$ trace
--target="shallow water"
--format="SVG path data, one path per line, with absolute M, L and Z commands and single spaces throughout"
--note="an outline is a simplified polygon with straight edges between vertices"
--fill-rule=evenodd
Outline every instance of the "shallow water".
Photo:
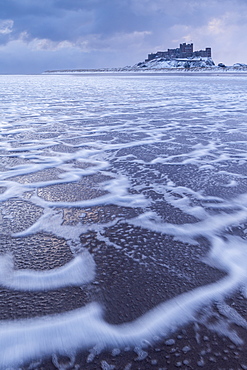
M 101 353 L 100 368 L 111 369 L 118 354 L 121 359 L 121 368 L 160 368 L 172 363 L 169 357 L 162 363 L 152 355 L 156 346 L 179 347 L 174 338 L 181 329 L 183 333 L 181 354 L 187 357 L 174 363 L 176 367 L 213 366 L 216 351 L 212 343 L 210 349 L 188 355 L 192 339 L 197 341 L 201 330 L 206 338 L 217 334 L 216 344 L 224 340 L 228 341 L 227 353 L 217 356 L 227 360 L 226 370 L 234 367 L 237 360 L 242 368 L 247 365 L 245 354 L 247 318 L 245 307 L 247 295 L 247 128 L 247 77 L 242 75 L 123 75 L 87 75 L 0 76 L 0 157 L 0 268 L 0 367 L 42 366 L 42 361 L 48 361 L 53 368 L 89 368 Z M 193 324 L 193 339 L 184 330 Z M 129 355 L 133 349 L 135 354 L 134 361 Z M 66 356 L 67 365 L 60 365 Z M 192 361 L 197 355 L 196 366 Z

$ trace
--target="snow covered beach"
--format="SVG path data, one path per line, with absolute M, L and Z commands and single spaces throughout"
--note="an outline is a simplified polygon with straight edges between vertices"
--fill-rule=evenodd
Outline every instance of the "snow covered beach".
M 247 214 L 246 94 L 247 80 L 245 75 L 168 75 L 92 74 L 78 75 L 0 76 L 2 113 L 0 131 L 0 176 L 1 276 L 0 300 L 1 314 L 0 339 L 0 368 L 64 368 L 138 368 L 194 368 L 227 369 L 247 366 L 245 349 L 247 321 L 246 311 L 247 285 L 246 265 L 247 259 L 246 228 Z
M 122 73 L 126 72 L 131 73 L 187 73 L 208 73 L 212 74 L 217 73 L 247 73 L 247 64 L 237 63 L 231 66 L 227 66 L 222 63 L 217 64 L 216 66 L 212 58 L 202 58 L 172 59 L 168 60 L 164 58 L 157 58 L 148 61 L 140 62 L 132 66 L 129 66 L 117 68 L 87 69 L 56 70 L 47 71 L 43 74 L 69 74 L 74 73 L 78 74 L 83 73 Z

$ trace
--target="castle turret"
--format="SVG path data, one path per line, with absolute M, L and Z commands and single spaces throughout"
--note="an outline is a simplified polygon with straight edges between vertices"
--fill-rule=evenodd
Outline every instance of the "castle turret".
M 208 47 L 204 50 L 206 50 L 206 55 L 207 57 L 211 57 L 211 49 L 212 48 Z

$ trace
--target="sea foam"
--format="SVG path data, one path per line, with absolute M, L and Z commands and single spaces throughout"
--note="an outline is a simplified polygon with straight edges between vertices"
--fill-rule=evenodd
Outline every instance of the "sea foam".
M 75 257 L 72 261 L 61 267 L 50 270 L 42 271 L 38 271 L 27 269 L 14 270 L 14 265 L 13 256 L 9 254 L 0 256 L 0 285 L 1 285 L 10 289 L 29 291 L 50 290 L 60 288 L 67 286 L 81 286 L 93 280 L 95 276 L 95 264 L 91 255 L 86 251 Z
M 246 329 L 246 321 L 242 312 L 230 306 L 225 299 L 239 291 L 243 299 L 247 298 L 246 269 L 247 174 L 246 129 L 246 95 L 247 81 L 245 76 L 198 76 L 149 75 L 121 76 L 1 76 L 0 81 L 1 87 L 8 99 L 1 99 L 0 144 L 0 230 L 2 241 L 0 264 L 0 284 L 10 297 L 12 290 L 24 291 L 46 291 L 71 286 L 86 286 L 91 282 L 104 291 L 80 308 L 59 314 L 11 321 L 7 320 L 0 323 L 0 365 L 2 369 L 21 366 L 29 361 L 51 356 L 56 364 L 58 353 L 73 357 L 77 350 L 90 350 L 90 356 L 106 348 L 118 353 L 123 348 L 132 348 L 145 362 L 147 344 L 166 338 L 171 345 L 168 335 L 185 324 L 200 322 L 208 329 L 227 337 L 240 347 L 244 341 L 240 334 L 232 329 L 233 325 Z M 105 319 L 103 305 L 107 306 L 109 285 L 102 288 L 104 273 L 98 282 L 97 269 L 102 272 L 107 264 L 114 267 L 117 261 L 121 268 L 122 284 L 128 284 L 129 294 L 136 295 L 143 315 L 115 326 Z M 39 240 L 43 235 L 61 240 L 72 251 L 73 259 L 64 266 L 51 270 L 15 269 L 14 264 L 16 247 L 20 253 L 25 251 L 31 238 L 35 238 L 36 244 L 32 245 L 34 255 L 40 247 Z M 167 300 L 167 284 L 157 293 L 153 288 L 154 301 L 163 302 L 145 310 L 145 284 L 138 290 L 134 279 L 126 283 L 128 275 L 134 272 L 130 269 L 142 272 L 141 276 L 144 282 L 146 276 L 161 274 L 161 282 L 166 279 L 172 282 Z M 218 271 L 221 278 L 203 281 L 199 267 L 203 265 Z M 181 250 L 186 247 L 190 252 L 189 270 L 184 273 L 185 255 Z M 217 309 L 217 322 L 209 321 L 214 303 Z M 108 278 L 115 284 L 120 282 L 113 275 Z M 20 210 L 28 205 L 24 219 Z M 182 290 L 173 290 L 173 280 Z M 6 254 L 7 245 L 13 254 Z M 113 284 L 117 295 L 119 287 Z M 109 366 L 103 360 L 101 366 Z M 170 259 L 165 260 L 165 251 Z

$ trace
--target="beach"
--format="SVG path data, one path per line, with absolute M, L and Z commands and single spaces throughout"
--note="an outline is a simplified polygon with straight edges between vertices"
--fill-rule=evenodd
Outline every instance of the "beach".
M 0 368 L 43 369 L 198 369 L 247 369 L 246 343 L 247 253 L 247 138 L 246 121 L 247 111 L 247 74 L 165 73 L 101 73 L 24 75 L 0 76 L 1 96 L 0 147 L 0 316 Z

